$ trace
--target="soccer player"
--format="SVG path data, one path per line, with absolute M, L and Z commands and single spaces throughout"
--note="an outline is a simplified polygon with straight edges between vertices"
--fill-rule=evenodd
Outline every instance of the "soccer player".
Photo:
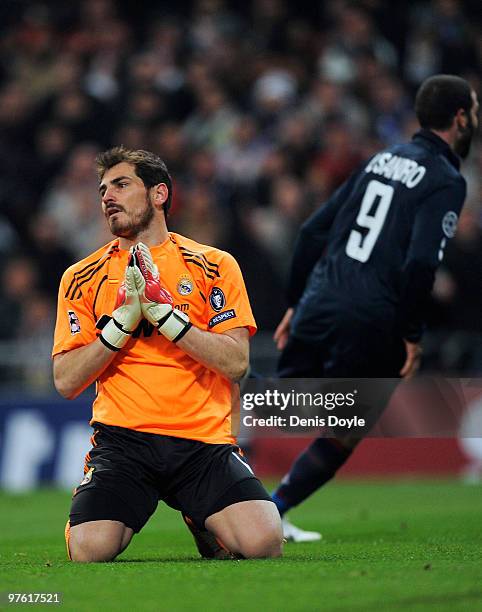
M 280 377 L 355 378 L 412 376 L 418 367 L 426 304 L 432 288 L 436 269 L 442 259 L 447 243 L 454 235 L 466 192 L 466 183 L 459 171 L 460 159 L 467 157 L 473 133 L 478 124 L 478 99 L 468 82 L 456 76 L 436 75 L 423 82 L 416 96 L 415 109 L 421 128 L 410 141 L 379 152 L 350 177 L 303 225 L 295 248 L 288 290 L 289 307 L 274 336 L 281 353 L 278 372 Z M 331 479 L 350 456 L 360 439 L 318 438 L 299 456 L 272 496 L 282 516 Z M 307 541 L 321 538 L 317 532 L 303 532 L 284 519 L 284 534 L 287 539 Z
M 109 561 L 122 552 L 155 511 L 159 499 L 181 511 L 203 556 L 212 558 L 235 557 L 275 557 L 281 555 L 282 529 L 278 511 L 236 445 L 232 432 L 231 411 L 239 396 L 239 381 L 248 366 L 249 338 L 256 328 L 240 270 L 232 255 L 167 231 L 166 219 L 172 196 L 171 178 L 163 161 L 151 152 L 116 147 L 97 156 L 97 166 L 102 209 L 115 240 L 69 268 L 61 280 L 53 353 L 54 382 L 58 392 L 66 398 L 74 398 L 95 380 L 97 391 L 93 406 L 91 449 L 86 458 L 83 479 L 75 490 L 66 531 L 67 550 L 71 559 L 80 562 Z

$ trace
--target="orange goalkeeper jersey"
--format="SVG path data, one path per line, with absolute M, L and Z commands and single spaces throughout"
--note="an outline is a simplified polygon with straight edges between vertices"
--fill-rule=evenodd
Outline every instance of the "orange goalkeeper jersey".
M 143 319 L 126 345 L 98 378 L 92 421 L 148 432 L 198 440 L 210 443 L 230 443 L 234 441 L 231 428 L 231 382 L 193 359 L 159 333 L 147 320 Z M 159 269 L 161 283 L 172 295 L 177 308 L 188 314 L 194 326 L 213 333 L 221 333 L 233 328 L 245 327 L 254 335 L 256 328 L 241 272 L 234 258 L 227 253 L 171 232 L 162 244 L 151 248 L 153 258 Z M 92 343 L 100 333 L 95 322 L 104 314 L 112 314 L 118 289 L 123 280 L 129 252 L 120 248 L 115 240 L 66 270 L 63 276 L 59 291 L 57 317 L 52 356 Z

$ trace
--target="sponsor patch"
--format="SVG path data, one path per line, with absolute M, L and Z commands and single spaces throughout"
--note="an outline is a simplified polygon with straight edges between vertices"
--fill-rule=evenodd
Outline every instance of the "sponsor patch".
M 458 217 L 456 213 L 452 211 L 448 211 L 444 216 L 442 222 L 442 228 L 445 235 L 449 238 L 453 238 L 456 232 L 458 220 Z
M 214 287 L 210 294 L 209 299 L 212 309 L 219 313 L 226 304 L 226 300 L 223 292 L 219 287 Z
M 174 304 L 174 307 L 182 312 L 188 312 L 189 310 L 189 306 L 191 306 L 187 303 L 182 303 L 180 304 Z
M 235 318 L 236 316 L 234 308 L 229 310 L 225 311 L 218 314 L 211 318 L 209 322 L 208 323 L 208 328 L 212 328 L 218 324 L 230 319 Z
M 85 475 L 82 481 L 79 486 L 85 485 L 91 482 L 95 468 L 96 467 L 91 467 Z
M 80 322 L 76 314 L 73 310 L 69 310 L 68 313 L 70 330 L 72 335 L 76 335 L 74 334 L 80 333 L 81 329 Z
M 193 290 L 193 281 L 189 275 L 184 274 L 179 277 L 177 284 L 177 292 L 181 295 L 189 295 Z

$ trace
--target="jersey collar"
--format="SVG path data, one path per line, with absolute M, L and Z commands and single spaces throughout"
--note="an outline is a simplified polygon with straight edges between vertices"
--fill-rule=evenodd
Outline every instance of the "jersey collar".
M 413 140 L 422 139 L 429 143 L 431 149 L 444 155 L 454 167 L 458 170 L 460 169 L 460 159 L 446 142 L 436 134 L 430 130 L 426 129 L 421 129 L 413 135 Z
M 150 247 L 151 252 L 154 254 L 160 254 L 166 250 L 170 250 L 173 243 L 174 242 L 172 238 L 171 233 L 169 233 L 168 237 L 161 243 Z M 129 250 L 121 249 L 119 246 L 119 238 L 116 238 L 111 242 L 107 245 L 107 249 L 110 250 L 114 249 L 116 252 L 127 253 L 129 252 Z

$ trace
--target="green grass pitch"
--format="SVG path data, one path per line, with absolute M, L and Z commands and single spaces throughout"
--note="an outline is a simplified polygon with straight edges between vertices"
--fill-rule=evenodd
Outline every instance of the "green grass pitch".
M 63 530 L 70 496 L 63 492 L 46 490 L 26 495 L 0 494 L 0 592 L 62 592 L 64 604 L 53 608 L 71 611 L 90 610 L 217 611 L 228 610 L 257 612 L 307 610 L 378 610 L 482 610 L 482 487 L 449 482 L 404 481 L 363 483 L 343 481 L 331 484 L 290 514 L 292 521 L 305 528 L 322 530 L 324 537 L 320 543 L 298 545 L 287 544 L 283 559 L 250 561 L 206 561 L 199 558 L 189 534 L 177 513 L 161 505 L 152 519 L 118 560 L 112 563 L 79 565 L 66 561 L 63 540 Z M 6 605 L 3 598 L 2 609 L 25 607 L 20 605 Z

